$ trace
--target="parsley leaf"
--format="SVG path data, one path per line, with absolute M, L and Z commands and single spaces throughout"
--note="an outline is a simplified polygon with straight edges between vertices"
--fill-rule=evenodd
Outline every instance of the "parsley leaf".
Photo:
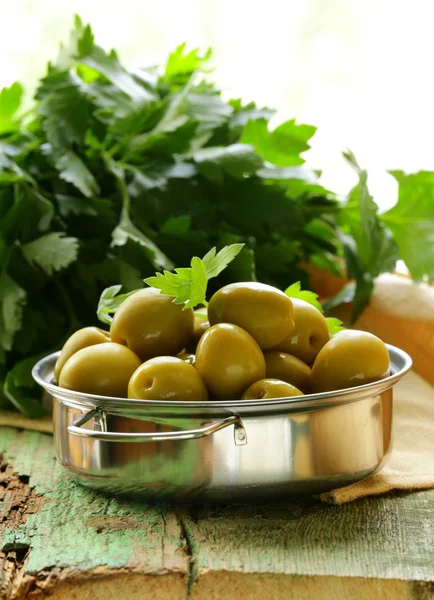
M 323 312 L 323 308 L 317 299 L 318 295 L 311 291 L 307 290 L 301 290 L 301 285 L 300 280 L 290 286 L 285 290 L 285 294 L 291 298 L 295 298 L 300 299 L 310 304 L 316 308 L 321 312 Z
M 19 121 L 14 119 L 16 113 L 20 106 L 23 93 L 23 88 L 17 81 L 8 88 L 3 88 L 0 92 L 0 134 L 17 129 Z
M 59 172 L 60 178 L 73 184 L 77 189 L 81 191 L 83 195 L 89 198 L 99 193 L 99 187 L 95 179 L 79 156 L 71 150 L 68 150 L 55 161 L 55 165 Z
M 188 52 L 185 51 L 186 47 L 186 43 L 184 42 L 177 47 L 172 53 L 170 53 L 166 64 L 165 73 L 165 79 L 175 79 L 181 76 L 188 77 L 193 73 L 207 64 L 210 58 L 212 53 L 211 49 L 208 49 L 204 56 L 200 56 L 198 47 Z
M 51 232 L 31 242 L 21 246 L 21 250 L 24 256 L 31 266 L 35 264 L 44 270 L 49 276 L 54 272 L 65 268 L 76 260 L 78 252 L 78 240 L 73 237 L 65 237 L 65 234 L 58 232 Z
M 165 270 L 164 273 L 156 273 L 155 277 L 151 277 L 143 280 L 150 286 L 161 290 L 162 293 L 167 294 L 174 297 L 173 303 L 178 304 L 184 304 L 184 309 L 193 308 L 199 304 L 204 304 L 206 301 L 206 293 L 208 280 L 204 263 L 201 259 L 193 256 L 190 268 L 181 268 L 175 269 L 175 274 Z
M 120 221 L 112 233 L 112 246 L 124 246 L 130 240 L 143 248 L 151 261 L 158 267 L 172 268 L 172 263 L 151 239 L 149 238 L 132 223 L 129 212 L 131 201 L 124 179 L 124 174 L 120 168 L 113 163 L 110 163 L 110 168 L 112 172 L 116 177 L 123 204 Z
M 344 303 L 348 303 L 354 300 L 355 293 L 356 289 L 356 285 L 354 281 L 347 284 L 334 296 L 325 300 L 322 305 L 324 310 L 326 312 Z
M 356 171 L 359 177 L 359 183 L 351 192 L 340 218 L 342 230 L 339 235 L 345 254 L 347 266 L 348 276 L 356 280 L 356 287 L 352 313 L 353 323 L 368 303 L 373 289 L 373 279 L 383 272 L 394 271 L 399 255 L 399 249 L 391 231 L 380 218 L 377 206 L 369 192 L 367 184 L 367 172 L 360 168 L 353 154 L 348 151 L 344 155 Z
M 434 283 L 434 173 L 425 171 L 407 175 L 400 171 L 392 171 L 391 173 L 399 183 L 398 201 L 396 205 L 381 216 L 382 221 L 390 228 L 399 246 L 401 258 L 407 266 L 414 280 L 419 282 L 426 276 L 430 283 Z
M 27 299 L 27 294 L 8 274 L 4 273 L 0 278 L 0 347 L 7 351 L 12 350 L 14 337 L 17 331 L 21 328 L 23 316 L 23 309 Z
M 245 245 L 241 243 L 235 243 L 222 249 L 216 255 L 216 248 L 214 247 L 202 258 L 206 271 L 206 277 L 209 279 L 215 277 L 217 277 L 240 252 Z
M 136 289 L 128 293 L 118 295 L 123 285 L 114 285 L 104 290 L 100 297 L 97 309 L 97 316 L 100 321 L 109 325 L 112 320 L 111 314 L 115 313 L 124 300 L 137 291 Z
M 39 355 L 30 357 L 17 363 L 7 374 L 3 386 L 3 392 L 6 397 L 12 404 L 17 409 L 28 418 L 37 418 L 43 416 L 47 412 L 41 404 L 35 397 L 35 392 L 38 393 L 38 387 L 33 380 L 31 373 L 31 369 L 38 360 L 43 357 L 43 353 Z
M 224 178 L 224 172 L 236 178 L 242 179 L 245 176 L 253 173 L 262 166 L 263 162 L 261 158 L 256 154 L 253 147 L 247 144 L 233 144 L 226 147 L 209 147 L 198 150 L 193 154 L 193 158 L 203 175 L 213 182 L 222 183 Z
M 193 308 L 200 304 L 207 305 L 206 296 L 208 280 L 215 277 L 222 272 L 231 261 L 236 257 L 245 244 L 235 244 L 226 247 L 216 254 L 216 248 L 212 248 L 203 258 L 193 257 L 191 261 L 190 268 L 177 268 L 174 273 L 167 271 L 163 273 L 156 273 L 155 277 L 150 277 L 144 280 L 149 286 L 160 289 L 162 293 L 175 297 L 173 302 L 177 304 L 184 304 L 184 309 Z
M 330 334 L 333 335 L 336 333 L 345 329 L 341 320 L 337 318 L 331 317 L 326 317 L 326 321 L 329 329 Z
M 267 120 L 263 119 L 256 119 L 247 122 L 241 136 L 241 143 L 250 144 L 254 147 L 259 155 L 265 160 L 279 167 L 284 167 L 304 164 L 305 160 L 299 155 L 310 148 L 308 141 L 314 135 L 316 128 L 309 125 L 297 125 L 294 120 L 286 121 L 273 130 L 269 132 Z

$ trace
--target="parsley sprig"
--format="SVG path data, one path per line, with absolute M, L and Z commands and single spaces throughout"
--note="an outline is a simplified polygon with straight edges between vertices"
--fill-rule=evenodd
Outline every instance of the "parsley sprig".
M 237 243 L 222 248 L 217 254 L 215 246 L 202 258 L 193 257 L 188 268 L 177 268 L 172 272 L 165 270 L 143 280 L 147 285 L 159 289 L 162 293 L 173 297 L 173 302 L 177 304 L 184 304 L 183 309 L 194 308 L 199 305 L 207 306 L 206 294 L 209 279 L 217 277 L 240 252 L 245 244 Z M 119 308 L 123 301 L 133 293 L 119 294 L 122 285 L 115 285 L 104 290 L 101 295 L 97 310 L 97 316 L 103 323 L 110 324 L 112 319 L 112 315 Z
M 174 297 L 174 303 L 179 304 L 184 304 L 184 309 L 193 308 L 201 304 L 207 306 L 206 296 L 208 280 L 218 276 L 240 252 L 245 245 L 242 243 L 237 243 L 225 247 L 217 253 L 215 246 L 201 259 L 197 257 L 191 258 L 190 268 L 177 268 L 174 273 L 167 271 L 145 279 L 145 283 L 155 288 L 160 289 L 162 293 L 170 295 Z

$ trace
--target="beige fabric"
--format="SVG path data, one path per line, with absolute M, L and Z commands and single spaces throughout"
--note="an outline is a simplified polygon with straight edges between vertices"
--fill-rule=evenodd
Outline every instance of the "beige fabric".
M 394 490 L 413 490 L 434 488 L 434 387 L 412 371 L 394 388 L 394 411 L 393 450 L 387 462 L 381 471 L 376 474 L 356 483 L 321 495 L 320 499 L 325 502 L 340 504 L 349 502 L 362 497 L 381 494 Z

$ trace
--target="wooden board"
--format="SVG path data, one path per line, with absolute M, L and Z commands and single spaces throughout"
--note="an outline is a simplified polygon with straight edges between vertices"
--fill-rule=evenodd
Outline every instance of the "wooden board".
M 434 598 L 434 491 L 367 499 L 343 506 L 329 506 L 312 498 L 292 499 L 280 505 L 240 507 L 151 507 L 145 503 L 105 497 L 72 482 L 56 461 L 51 437 L 41 433 L 2 428 L 0 432 L 0 501 L 0 530 L 2 557 L 1 597 L 7 599 L 36 598 L 95 600 L 181 598 L 227 600 L 245 598 L 249 600 L 359 599 L 426 600 Z
M 398 600 L 434 598 L 434 490 L 426 492 L 365 499 L 345 505 L 335 506 L 321 504 L 315 499 L 293 499 L 284 504 L 270 506 L 190 509 L 190 515 L 183 515 L 184 526 L 193 552 L 196 581 L 192 591 L 192 598 L 211 600 L 221 598 L 238 600 L 248 590 L 247 598 L 262 600 L 298 599 L 345 600 L 352 598 L 371 600 L 375 598 Z
M 55 456 L 52 437 L 41 433 L 2 428 L 0 432 L 0 450 L 4 457 L 0 469 L 0 489 L 3 502 L 1 518 L 1 545 L 3 556 L 2 598 L 44 598 L 46 592 L 51 591 L 50 599 L 69 598 L 73 589 L 81 594 L 73 597 L 106 600 L 124 597 L 132 600 L 143 597 L 143 590 L 146 585 L 147 598 L 185 598 L 187 558 L 176 517 L 164 508 L 151 507 L 143 503 L 113 499 L 76 485 L 59 465 Z M 128 589 L 128 595 L 118 594 L 123 589 Z

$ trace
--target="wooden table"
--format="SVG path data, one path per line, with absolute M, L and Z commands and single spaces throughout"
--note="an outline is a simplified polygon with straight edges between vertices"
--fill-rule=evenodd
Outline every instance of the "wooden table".
M 280 505 L 229 507 L 154 507 L 138 502 L 109 498 L 75 484 L 56 462 L 52 439 L 49 435 L 3 427 L 0 431 L 0 449 L 2 456 L 0 471 L 2 558 L 2 598 L 29 598 L 113 600 L 159 599 L 174 600 L 178 598 L 240 600 L 342 599 L 423 600 L 434 598 L 434 491 L 366 499 L 342 506 L 325 505 L 312 498 L 291 499 Z

